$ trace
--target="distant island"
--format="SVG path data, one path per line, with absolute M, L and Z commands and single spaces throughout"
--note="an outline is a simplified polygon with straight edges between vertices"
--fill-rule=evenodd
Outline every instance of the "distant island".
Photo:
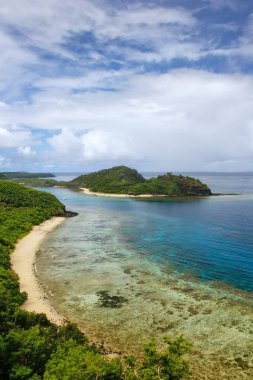
M 0 175 L 0 179 L 18 179 L 43 178 L 50 178 L 55 177 L 55 175 L 51 173 L 33 173 L 22 171 L 20 172 L 1 172 Z
M 39 178 L 28 172 L 26 177 L 16 177 L 16 181 L 24 185 L 34 187 L 64 187 L 81 189 L 88 194 L 114 196 L 139 197 L 185 197 L 208 196 L 213 195 L 208 186 L 197 179 L 188 176 L 176 175 L 169 173 L 152 178 L 146 180 L 137 170 L 124 166 L 117 166 L 87 174 L 81 175 L 71 181 L 57 181 L 51 178 Z
M 145 179 L 137 170 L 129 168 L 125 166 L 117 166 L 112 168 L 80 176 L 69 182 L 69 186 L 75 186 L 81 188 L 89 189 L 89 191 L 94 193 L 117 194 L 123 194 L 131 196 L 141 196 L 141 195 L 178 197 L 187 196 L 207 196 L 212 194 L 209 188 L 199 180 L 191 177 L 179 175 L 174 175 L 170 173 L 153 178 Z

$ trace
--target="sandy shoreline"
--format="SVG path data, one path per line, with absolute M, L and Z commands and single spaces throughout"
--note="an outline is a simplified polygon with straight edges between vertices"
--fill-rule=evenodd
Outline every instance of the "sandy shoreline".
M 35 264 L 36 254 L 42 241 L 48 234 L 66 219 L 63 217 L 55 217 L 46 221 L 38 226 L 35 226 L 30 233 L 18 242 L 13 253 L 11 255 L 11 259 L 12 269 L 16 272 L 19 277 L 20 287 L 20 291 L 26 291 L 28 295 L 28 299 L 26 301 L 21 307 L 23 309 L 32 312 L 41 313 L 45 313 L 47 317 L 50 321 L 59 325 L 64 324 L 65 318 L 58 313 L 52 306 L 47 295 L 36 277 L 34 265 Z
M 91 195 L 107 197 L 116 198 L 150 198 L 154 196 L 151 194 L 132 195 L 128 194 L 107 193 L 97 192 L 93 192 L 91 191 L 87 188 L 80 188 L 84 194 Z M 165 196 L 163 195 L 157 195 L 160 196 Z

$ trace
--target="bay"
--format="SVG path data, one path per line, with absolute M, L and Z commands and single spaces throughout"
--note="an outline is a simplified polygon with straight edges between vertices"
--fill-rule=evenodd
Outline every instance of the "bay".
M 182 333 L 194 342 L 195 350 L 202 353 L 203 359 L 197 354 L 193 360 L 195 371 L 200 377 L 202 363 L 209 362 L 211 369 L 215 354 L 216 361 L 227 360 L 226 373 L 248 374 L 250 367 L 252 344 L 253 239 L 253 175 L 248 173 L 219 174 L 215 173 L 197 173 L 196 177 L 206 183 L 216 192 L 233 194 L 186 201 L 142 201 L 130 199 L 117 199 L 89 196 L 71 190 L 58 188 L 46 189 L 56 195 L 69 209 L 79 212 L 78 217 L 70 219 L 52 233 L 37 254 L 37 269 L 43 283 L 52 296 L 52 300 L 62 313 L 75 322 L 95 341 L 102 342 L 115 351 L 131 352 L 140 350 L 144 342 L 152 336 L 161 337 L 165 335 L 173 336 Z M 238 369 L 237 357 L 244 363 L 244 368 Z

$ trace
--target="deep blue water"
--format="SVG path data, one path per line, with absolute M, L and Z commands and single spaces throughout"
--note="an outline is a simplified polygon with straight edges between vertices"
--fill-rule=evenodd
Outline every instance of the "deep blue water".
M 238 193 L 242 195 L 230 196 L 221 196 L 191 201 L 174 201 L 170 202 L 158 201 L 145 201 L 125 199 L 117 199 L 88 196 L 66 189 L 53 188 L 47 190 L 56 195 L 69 209 L 79 211 L 81 216 L 88 212 L 107 214 L 119 221 L 116 232 L 131 251 L 135 251 L 144 260 L 148 260 L 163 268 L 171 267 L 176 272 L 197 277 L 198 279 L 225 283 L 238 289 L 249 291 L 253 291 L 253 174 L 235 174 L 227 175 L 198 173 L 197 177 L 209 185 L 214 192 Z

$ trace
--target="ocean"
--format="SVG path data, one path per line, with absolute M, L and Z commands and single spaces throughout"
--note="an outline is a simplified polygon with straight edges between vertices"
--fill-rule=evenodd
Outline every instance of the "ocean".
M 245 369 L 239 368 L 239 377 L 242 372 L 247 375 L 252 358 L 248 353 L 253 351 L 252 341 L 253 241 L 253 173 L 181 173 L 198 178 L 209 186 L 214 193 L 228 194 L 194 200 L 152 201 L 88 196 L 76 191 L 60 188 L 45 189 L 58 197 L 68 209 L 80 213 L 77 217 L 66 220 L 58 229 L 51 233 L 38 252 L 36 265 L 41 280 L 51 297 L 54 304 L 63 314 L 83 328 L 94 341 L 102 342 L 113 350 L 131 352 L 136 351 L 151 337 L 174 336 L 181 333 L 194 342 L 195 348 L 204 355 L 201 360 L 197 354 L 193 360 L 195 371 L 201 371 L 200 365 L 213 362 L 213 355 L 220 360 L 230 360 L 227 370 L 235 374 L 236 356 L 245 362 Z M 61 174 L 56 179 L 72 179 L 76 173 Z M 158 173 L 143 173 L 147 178 Z

